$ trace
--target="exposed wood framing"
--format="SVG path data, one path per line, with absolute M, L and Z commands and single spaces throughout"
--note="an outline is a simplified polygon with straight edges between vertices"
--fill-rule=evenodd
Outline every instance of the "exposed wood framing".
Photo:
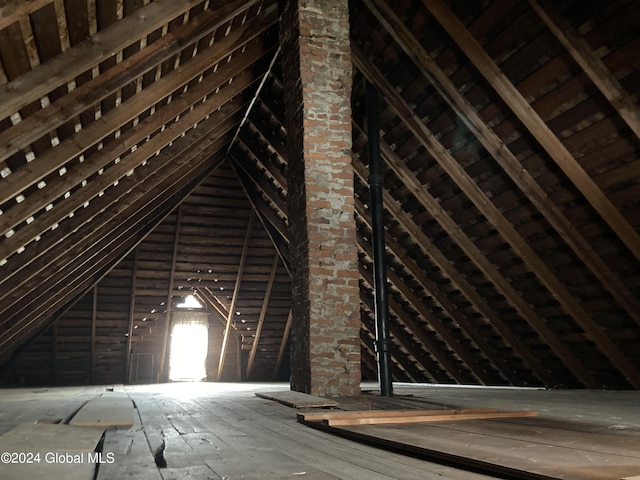
M 232 322 L 241 285 L 250 242 L 252 233 L 255 214 L 252 209 L 248 221 L 248 225 L 245 237 L 239 266 L 233 293 L 231 302 L 228 311 L 218 366 L 217 375 L 217 381 L 221 380 L 225 362 Z M 238 362 L 240 362 L 240 357 L 238 357 Z
M 527 243 L 467 174 L 461 166 L 435 138 L 427 128 L 415 115 L 411 109 L 383 78 L 374 66 L 358 64 L 358 68 L 362 67 L 370 79 L 385 96 L 386 100 L 397 110 L 406 123 L 430 154 L 454 180 L 474 204 L 494 226 L 502 236 L 521 257 L 531 270 L 563 306 L 565 310 L 595 343 L 599 345 L 610 361 L 624 372 L 626 377 L 632 384 L 640 386 L 640 376 L 635 367 L 621 351 L 617 345 L 609 339 L 602 329 L 552 272 Z M 397 159 L 388 164 L 429 211 L 442 210 L 441 206 L 424 190 L 413 174 Z M 596 388 L 597 384 L 578 359 L 572 356 L 558 340 L 554 345 L 561 350 L 564 361 L 576 372 L 581 372 L 580 378 L 588 386 Z M 382 144 L 383 156 L 386 149 L 386 158 L 393 158 L 392 149 Z M 443 211 L 438 220 L 446 218 L 447 214 Z M 515 292 L 512 299 L 518 299 L 519 295 Z M 450 230 L 455 230 L 453 221 Z
M 98 288 L 97 284 L 92 287 L 92 311 L 91 316 L 90 339 L 90 368 L 89 375 L 90 381 L 92 384 L 94 380 L 94 376 L 96 361 L 96 327 L 97 321 L 98 299 Z
M 563 239 L 585 263 L 592 272 L 618 301 L 631 317 L 640 325 L 640 304 L 624 283 L 616 276 L 584 237 L 571 223 L 527 170 L 496 134 L 489 128 L 476 111 L 461 94 L 449 78 L 395 14 L 390 6 L 382 0 L 365 0 L 367 6 L 418 68 L 425 77 L 438 91 L 460 118 L 492 156 L 504 169 L 523 192 L 545 217 Z M 536 5 L 535 0 L 531 0 L 532 5 Z M 363 53 L 358 53 L 360 59 Z
M 278 7 L 276 0 L 215 2 L 204 0 L 37 0 L 0 2 L 0 377 L 41 382 L 51 372 L 55 381 L 127 382 L 140 354 L 141 381 L 155 381 L 166 352 L 173 298 L 190 290 L 207 306 L 213 330 L 224 330 L 206 364 L 224 378 L 253 381 L 264 375 L 284 379 L 291 323 L 290 282 L 278 262 L 290 271 L 287 202 L 287 155 Z M 477 2 L 356 0 L 350 2 L 351 55 L 357 69 L 351 90 L 355 211 L 360 278 L 362 378 L 376 378 L 366 121 L 364 92 L 368 80 L 384 95 L 380 120 L 394 380 L 404 381 L 562 387 L 639 388 L 637 343 L 640 339 L 640 308 L 638 132 L 639 12 L 630 1 L 610 2 L 597 8 L 572 0 L 555 7 L 547 0 Z
M 283 336 L 280 343 L 277 360 L 275 365 L 273 375 L 275 379 L 281 367 L 282 361 L 284 357 L 285 350 L 289 337 L 291 327 L 292 319 L 292 314 L 291 309 L 288 314 Z
M 44 6 L 53 2 L 53 0 L 32 0 L 28 2 L 25 2 L 21 0 L 6 0 L 0 7 L 0 30 L 5 28 L 25 16 L 43 7 Z
M 445 4 L 442 0 L 423 0 L 423 3 L 442 25 L 456 44 L 460 47 L 495 90 L 543 147 L 549 155 L 582 193 L 589 202 L 638 260 L 640 260 L 640 236 L 623 216 L 579 163 L 534 110 L 473 36 Z M 634 385 L 640 385 L 640 380 L 634 379 Z M 635 378 L 637 373 L 630 376 Z
M 137 283 L 139 251 L 138 248 L 134 248 L 133 264 L 131 280 L 130 299 L 128 317 L 128 322 L 125 363 L 124 376 L 124 382 L 130 383 L 132 382 L 131 369 L 132 343 L 134 331 L 134 324 L 135 304 Z
M 274 257 L 268 283 L 260 313 L 257 326 L 254 335 L 253 343 L 250 352 L 246 370 L 246 378 L 249 379 L 251 375 L 257 350 L 258 348 L 264 322 L 267 311 L 272 289 L 277 271 L 278 267 L 279 257 L 276 253 Z
M 538 377 L 546 382 L 552 379 L 544 367 L 540 364 L 540 360 L 529 352 L 513 334 L 506 324 L 504 324 L 500 318 L 466 281 L 463 276 L 457 273 L 447 258 L 443 255 L 439 251 L 419 228 L 402 209 L 395 199 L 386 191 L 384 197 L 385 208 L 391 212 L 396 220 L 400 222 L 405 230 L 414 237 L 416 241 L 422 248 L 450 278 L 454 279 L 455 283 L 478 310 L 484 314 L 494 328 L 498 331 L 521 358 L 525 361 L 526 365 L 534 371 Z M 467 249 L 469 257 L 478 262 L 482 261 L 483 255 L 462 232 L 456 232 L 454 228 L 449 228 L 448 232 L 453 232 L 458 239 L 460 245 L 463 250 Z M 516 292 L 508 292 L 512 295 L 506 298 L 513 298 L 515 304 L 521 308 L 526 318 L 535 318 L 537 324 L 541 325 L 546 334 L 553 338 L 552 332 L 544 327 L 544 323 L 527 304 L 520 299 Z M 366 171 L 360 163 L 354 160 L 354 170 L 362 179 L 366 179 Z M 489 265 L 484 265 L 496 276 L 490 277 L 495 281 L 502 276 Z M 382 148 L 382 156 L 392 153 L 386 148 Z M 508 282 L 500 282 L 507 286 Z
M 166 309 L 164 321 L 163 336 L 161 345 L 160 360 L 158 375 L 158 380 L 163 382 L 168 380 L 168 358 L 167 353 L 169 346 L 173 305 L 174 280 L 180 236 L 180 226 L 182 222 L 182 204 L 177 209 L 174 234 L 173 249 L 171 259 L 170 273 L 166 304 Z
M 107 60 L 128 46 L 157 30 L 174 18 L 184 13 L 200 2 L 200 0 L 157 0 L 142 8 L 82 42 L 66 53 L 10 83 L 0 87 L 0 118 L 6 117 L 35 101 L 45 96 L 50 92 L 101 62 Z M 226 16 L 235 9 L 244 10 L 257 2 L 257 0 L 242 1 L 237 0 L 231 4 L 222 5 L 218 10 Z
M 640 138 L 640 112 L 637 104 L 589 45 L 562 16 L 556 7 L 551 3 L 545 0 L 529 0 L 529 4 L 598 88 L 608 100 L 622 118 L 633 131 L 638 138 Z

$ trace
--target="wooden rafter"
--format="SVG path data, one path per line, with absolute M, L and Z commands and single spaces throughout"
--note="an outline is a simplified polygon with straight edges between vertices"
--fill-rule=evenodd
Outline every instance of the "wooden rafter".
M 0 86 L 0 118 L 4 118 L 45 96 L 56 88 L 67 83 L 94 66 L 110 58 L 118 52 L 162 27 L 172 19 L 186 12 L 202 0 L 157 0 L 129 15 L 104 30 L 81 42 L 67 52 L 36 68 L 10 83 Z M 259 0 L 236 1 L 231 4 L 224 5 L 217 10 L 227 16 L 231 10 L 239 8 L 239 13 L 254 4 Z
M 288 273 L 291 274 L 291 265 L 288 235 L 289 231 L 283 220 L 273 211 L 273 207 L 265 202 L 256 190 L 255 185 L 243 169 L 239 167 L 238 162 L 235 158 L 234 152 L 237 147 L 233 148 L 229 155 L 230 163 L 252 207 L 259 219 L 277 251 L 284 266 Z M 279 213 L 284 216 L 284 212 L 279 209 Z
M 424 371 L 417 367 L 418 360 L 412 361 L 404 351 L 399 351 L 398 346 L 398 339 L 392 336 L 391 362 L 393 365 L 392 374 L 395 381 L 403 380 L 400 373 L 405 376 L 404 380 L 408 380 L 414 382 L 422 382 L 426 381 L 438 383 L 429 373 Z M 373 299 L 361 292 L 360 297 L 360 304 L 367 310 L 371 311 L 372 316 L 366 315 L 362 315 L 362 329 L 365 330 L 365 334 L 360 336 L 361 342 L 365 344 L 367 351 L 371 352 L 372 361 L 371 368 L 376 374 L 378 370 L 376 347 L 375 344 L 375 325 L 373 319 Z M 421 357 L 413 357 L 417 359 Z
M 387 4 L 382 0 L 364 0 L 367 6 L 425 77 L 437 90 L 458 116 L 527 197 L 545 217 L 563 239 L 584 262 L 589 269 L 601 282 L 635 321 L 640 325 L 640 303 L 602 258 L 598 255 L 590 244 L 566 217 L 563 213 L 504 143 L 486 124 L 475 110 L 458 90 L 449 78 Z M 362 58 L 362 53 L 355 47 L 357 57 Z
M 225 306 L 220 301 L 213 293 L 210 288 L 206 287 L 204 288 L 196 288 L 195 291 L 198 297 L 202 299 L 204 303 L 208 304 L 214 311 L 217 315 L 219 320 L 222 325 L 226 325 L 226 319 L 228 315 L 228 311 Z M 237 329 L 236 325 L 232 325 L 232 328 Z
M 465 333 L 475 344 L 484 355 L 488 362 L 494 364 L 497 371 L 515 385 L 523 379 L 513 377 L 513 366 L 508 365 L 506 361 L 502 356 L 498 358 L 493 356 L 493 350 L 482 336 L 478 333 L 477 329 L 448 299 L 439 289 L 437 285 L 425 275 L 423 271 L 404 251 L 391 235 L 386 235 L 385 244 L 397 261 L 399 261 L 425 289 L 437 305 L 463 329 Z M 371 228 L 370 220 L 365 207 L 360 200 L 356 200 L 356 210 L 361 219 Z M 489 382 L 484 378 L 485 384 Z
M 199 122 L 216 109 L 222 107 L 221 113 L 232 115 L 240 109 L 242 105 L 234 102 L 223 103 L 229 99 L 224 93 L 221 97 L 215 98 L 209 103 L 202 103 L 182 118 L 182 122 L 175 123 L 154 137 L 128 156 L 88 184 L 81 190 L 58 202 L 56 207 L 40 215 L 37 220 L 24 227 L 0 246 L 0 258 L 5 258 L 38 236 L 43 234 L 54 225 L 89 202 L 115 182 L 127 177 L 129 173 L 144 163 L 160 149 L 175 139 L 181 139 L 173 144 L 183 145 L 185 149 L 190 149 L 194 143 L 207 137 L 217 126 L 217 119 L 204 123 L 212 126 L 210 130 L 203 128 L 193 129 L 185 135 L 193 143 L 187 143 L 182 136 L 193 124 Z M 163 165 L 162 159 L 173 158 L 172 152 L 177 148 L 172 148 L 167 153 L 163 152 L 155 158 L 153 162 L 145 166 L 144 171 L 150 173 Z
M 361 66 L 365 73 L 378 87 L 384 94 L 387 101 L 398 113 L 403 121 L 429 153 L 456 182 L 458 186 L 517 253 L 541 282 L 552 294 L 564 309 L 611 361 L 625 376 L 631 384 L 640 386 L 640 376 L 632 363 L 614 342 L 608 336 L 601 326 L 594 321 L 586 310 L 575 298 L 551 270 L 542 260 L 465 171 L 415 114 L 406 102 L 388 83 L 373 65 L 357 63 L 359 69 Z M 388 163 L 396 174 L 429 211 L 443 210 L 436 200 L 426 191 L 406 165 L 397 159 Z M 569 354 L 564 361 L 573 362 L 572 369 L 586 374 L 583 364 Z M 391 148 L 385 145 L 382 149 L 388 152 L 387 158 L 393 157 Z M 588 385 L 596 386 L 592 379 Z M 590 376 L 582 377 L 583 381 Z M 555 343 L 560 347 L 560 342 Z
M 529 323 L 535 330 L 540 329 L 541 338 L 553 345 L 558 347 L 561 354 L 565 352 L 571 358 L 565 348 L 555 335 L 546 325 L 543 319 L 520 297 L 512 286 L 488 260 L 469 238 L 457 228 L 456 224 L 438 203 L 431 200 L 428 205 L 434 217 L 467 255 L 484 273 L 486 277 L 491 279 L 495 286 Z M 545 381 L 550 380 L 549 374 L 541 364 L 538 358 L 532 355 L 515 337 L 508 326 L 502 322 L 500 316 L 487 306 L 471 286 L 462 290 L 490 321 L 503 337 L 515 349 L 517 353 L 536 374 L 540 378 Z M 417 241 L 424 251 L 434 255 L 441 255 L 438 265 L 451 276 L 451 270 L 450 261 L 441 254 L 437 254 L 438 250 L 402 209 L 395 199 L 386 191 L 384 197 L 384 205 L 390 212 Z M 392 157 L 392 163 L 399 162 L 390 149 L 382 142 L 381 149 L 383 157 L 388 156 Z M 354 161 L 354 167 L 357 173 L 364 179 L 367 175 L 365 171 L 359 171 L 358 162 Z M 461 276 L 457 275 L 458 279 L 457 284 L 465 286 Z M 578 373 L 582 370 L 575 359 L 571 361 L 578 366 Z M 585 371 L 585 378 L 589 378 Z
M 28 168 L 20 169 L 0 181 L 0 203 L 4 203 L 25 189 L 41 180 L 47 175 L 62 168 L 72 159 L 116 130 L 122 125 L 138 117 L 141 113 L 208 69 L 211 65 L 221 61 L 231 53 L 269 28 L 275 20 L 267 16 L 267 20 L 248 22 L 242 29 L 238 29 L 233 37 L 229 36 L 216 43 L 205 53 L 197 56 L 179 69 L 171 72 L 136 95 L 126 103 L 126 108 L 115 109 L 86 127 L 81 132 L 40 156 L 36 162 Z M 216 75 L 195 87 L 193 92 L 187 91 L 175 106 L 167 107 L 166 118 L 162 108 L 146 122 L 147 131 L 153 126 L 159 128 L 174 117 L 201 99 L 215 91 L 244 69 L 254 64 L 266 50 L 251 49 L 220 68 Z M 143 137 L 138 129 L 138 134 L 131 133 L 129 137 L 111 142 L 116 144 L 108 148 L 125 150 L 135 145 Z M 227 39 L 233 38 L 237 41 L 236 35 L 249 37 L 240 45 L 236 45 Z M 3 230 L 7 228 L 4 223 L 11 221 L 2 219 Z M 14 226 L 18 219 L 11 219 Z M 164 122 L 157 126 L 158 121 Z
M 233 317 L 235 314 L 235 308 L 239 293 L 244 273 L 244 269 L 248 253 L 252 232 L 255 215 L 253 210 L 251 210 L 248 222 L 248 225 L 245 237 L 239 266 L 231 302 L 228 310 L 228 314 L 224 332 L 222 345 L 219 359 L 217 375 L 217 381 L 221 380 L 226 357 L 226 352 L 228 347 L 229 337 Z
M 555 162 L 579 190 L 635 257 L 640 261 L 640 236 L 562 143 L 534 110 L 459 19 L 453 13 L 442 0 L 421 0 L 425 6 L 429 10 L 480 72 Z M 632 383 L 640 386 L 640 380 L 636 379 Z M 630 376 L 628 371 L 625 375 Z
M 238 138 L 238 143 L 240 147 L 252 157 L 256 159 L 266 171 L 267 174 L 275 180 L 280 188 L 285 189 L 287 188 L 287 181 L 284 173 L 279 170 L 272 161 L 264 161 L 265 153 L 260 151 L 255 138 L 249 138 L 249 136 L 245 134 L 241 134 Z
M 196 148 L 191 148 L 188 137 L 180 142 L 176 142 L 164 155 L 165 159 L 155 164 L 156 177 L 148 177 L 145 182 L 140 181 L 145 177 L 146 172 L 140 172 L 124 179 L 114 189 L 122 195 L 127 197 L 118 202 L 119 209 L 103 212 L 104 208 L 112 203 L 118 195 L 105 195 L 60 226 L 56 231 L 57 235 L 47 235 L 39 243 L 44 252 L 53 251 L 45 257 L 34 249 L 32 259 L 40 259 L 36 266 L 32 265 L 26 270 L 24 263 L 30 264 L 30 262 L 20 262 L 17 267 L 10 270 L 19 275 L 11 280 L 11 285 L 3 295 L 4 300 L 0 304 L 0 310 L 11 307 L 14 302 L 24 301 L 25 293 L 32 290 L 42 293 L 43 289 L 36 274 L 54 266 L 62 270 L 72 263 L 78 268 L 78 263 L 74 258 L 77 251 L 83 252 L 96 245 L 96 237 L 100 244 L 110 235 L 95 237 L 96 233 L 106 227 L 107 232 L 119 232 L 122 225 L 127 225 L 129 220 L 122 222 L 124 212 L 131 213 L 130 206 L 144 200 L 152 202 L 165 195 L 160 186 L 178 185 L 181 181 L 221 147 L 224 141 L 225 129 L 219 127 L 220 119 L 214 119 L 209 122 L 212 129 L 218 128 L 219 138 L 209 137 L 207 142 L 200 142 Z M 89 229 L 90 234 L 84 236 L 74 233 L 83 229 Z M 100 215 L 100 220 L 89 223 L 96 215 Z M 205 136 L 208 131 L 205 127 L 201 133 Z M 13 298 L 8 295 L 14 291 Z M 23 254 L 29 256 L 28 250 Z M 176 160 L 175 155 L 181 155 Z
M 281 212 L 286 212 L 287 210 L 286 201 L 276 190 L 273 184 L 266 179 L 256 166 L 252 165 L 248 162 L 236 162 L 236 166 L 240 168 L 249 178 L 256 188 L 260 190 L 277 208 Z
M 125 365 L 123 383 L 131 383 L 131 371 L 130 373 L 131 366 L 132 344 L 132 339 L 134 331 L 135 303 L 138 275 L 139 248 L 134 248 L 131 282 L 130 297 L 128 317 L 128 322 Z
M 556 7 L 550 2 L 543 0 L 529 0 L 529 4 L 574 59 L 612 105 L 638 138 L 640 138 L 640 111 L 637 104 L 634 100 L 591 48 L 585 39 L 578 34 L 575 30 L 562 16 Z
M 118 261 L 117 252 L 125 249 L 124 257 L 152 230 L 169 214 L 188 192 L 192 190 L 222 162 L 223 158 L 211 159 L 212 150 L 197 161 L 193 168 L 180 175 L 169 176 L 145 190 L 143 195 L 120 212 L 122 218 L 116 217 L 113 221 L 94 231 L 88 237 L 94 236 L 94 241 L 80 256 L 76 256 L 73 269 L 67 269 L 49 280 L 51 289 L 58 286 L 59 291 L 67 292 L 45 302 L 40 302 L 38 307 L 27 317 L 22 317 L 0 335 L 0 351 L 11 352 L 23 339 L 31 331 L 36 330 L 46 323 L 46 312 L 66 302 L 84 288 L 90 287 L 91 278 L 98 272 L 102 271 L 103 276 Z M 106 255 L 100 255 L 101 252 L 110 252 Z M 88 262 L 89 267 L 82 268 Z M 223 146 L 218 145 L 216 151 Z M 101 239 L 96 243 L 95 238 Z
M 474 378 L 477 383 L 485 385 L 491 383 L 488 379 L 484 370 L 470 354 L 443 324 L 424 304 L 410 289 L 392 269 L 388 269 L 387 272 L 389 284 L 402 294 L 402 295 L 426 322 L 427 328 L 419 326 L 416 322 L 409 328 L 413 332 L 415 328 L 418 331 L 430 330 L 437 334 L 443 342 L 446 347 L 454 356 L 459 358 L 464 366 L 469 372 L 469 376 Z M 360 249 L 364 252 L 373 260 L 372 253 L 367 243 L 365 243 L 360 236 L 359 241 Z M 448 373 L 455 379 L 457 375 L 457 371 Z M 471 383 L 466 380 L 459 383 Z M 416 338 L 420 338 L 420 334 L 416 334 Z M 431 351 L 428 344 L 427 348 Z M 396 305 L 400 306 L 400 302 Z
M 268 305 L 278 267 L 279 257 L 276 253 L 274 257 L 266 290 L 264 296 L 264 298 L 253 340 L 246 369 L 246 378 L 249 379 L 252 372 L 257 350 L 262 332 L 262 328 L 266 317 Z
M 392 349 L 392 358 L 401 365 L 405 372 L 415 381 L 424 381 L 424 376 L 428 377 L 436 383 L 451 383 L 451 376 L 443 369 L 438 364 L 437 359 L 433 359 L 427 349 L 422 350 L 415 340 L 411 336 L 411 332 L 407 332 L 405 328 L 397 322 L 390 322 L 390 331 L 392 339 L 396 341 L 396 345 Z M 372 296 L 366 295 L 361 291 L 360 298 L 362 304 L 366 306 L 369 311 L 373 313 L 374 309 Z M 370 290 L 373 291 L 373 274 L 367 273 L 363 278 Z M 367 321 L 367 328 L 375 332 L 375 324 L 371 321 Z M 399 352 L 396 347 L 400 347 L 410 355 L 408 359 L 402 351 Z M 432 364 L 430 365 L 423 359 L 428 358 Z M 434 365 L 438 365 L 438 369 L 434 369 Z M 412 365 L 413 361 L 417 365 Z
M 24 2 L 23 0 L 5 0 L 0 7 L 0 31 L 15 22 L 19 21 L 20 18 L 28 15 L 48 4 L 53 3 L 53 0 L 32 0 L 28 2 Z
M 425 351 L 429 353 L 437 362 L 449 377 L 462 384 L 469 383 L 469 375 L 457 368 L 452 360 L 443 349 L 437 346 L 435 340 L 426 329 L 421 327 L 416 320 L 412 316 L 407 314 L 399 303 L 390 296 L 388 304 L 390 311 L 411 333 L 424 347 Z M 360 272 L 363 278 L 369 285 L 373 285 L 373 277 L 372 273 L 360 267 Z
M 24 148 L 52 130 L 70 121 L 75 117 L 138 78 L 150 70 L 217 29 L 238 14 L 238 6 L 221 17 L 219 11 L 209 10 L 109 69 L 101 74 L 65 95 L 60 99 L 26 118 L 22 121 L 0 133 L 0 161 Z M 219 62 L 221 58 L 232 53 L 243 45 L 240 39 L 248 41 L 264 31 L 253 22 L 249 22 L 244 26 L 235 29 L 225 37 L 217 41 L 215 46 L 199 54 L 208 57 L 204 63 L 206 68 Z M 169 74 L 167 79 L 160 82 L 166 89 L 160 98 L 172 92 L 181 84 L 185 84 L 191 79 L 188 67 L 186 72 L 182 69 Z M 251 37 L 247 35 L 247 25 L 252 26 Z M 154 102 L 145 98 L 147 106 Z M 175 85 L 170 79 L 176 79 Z
M 90 382 L 93 383 L 94 379 L 95 364 L 96 350 L 96 327 L 97 323 L 98 301 L 98 287 L 96 283 L 92 289 L 92 311 L 91 316 L 90 339 L 90 347 L 89 351 L 90 359 L 90 369 L 89 374 Z

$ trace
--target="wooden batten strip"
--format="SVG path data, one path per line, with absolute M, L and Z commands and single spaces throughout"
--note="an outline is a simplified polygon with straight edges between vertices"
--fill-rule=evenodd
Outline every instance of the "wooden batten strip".
M 304 421 L 317 421 L 339 419 L 374 418 L 381 417 L 402 417 L 425 416 L 453 415 L 464 414 L 497 413 L 497 408 L 485 408 L 446 409 L 412 410 L 377 410 L 357 411 L 321 412 L 301 413 L 297 414 L 297 419 Z
M 326 425 L 331 426 L 362 425 L 401 424 L 452 421 L 477 420 L 493 419 L 535 417 L 538 413 L 534 411 L 521 411 L 517 412 L 474 413 L 458 413 L 435 415 L 429 415 L 378 417 L 371 417 L 335 419 L 329 419 L 321 421 Z
M 59 246 L 59 250 L 69 252 L 70 246 L 69 241 L 65 244 L 61 243 L 78 228 L 99 214 L 109 203 L 118 201 L 121 196 L 126 196 L 124 204 L 130 199 L 134 200 L 136 196 L 119 186 L 132 184 L 140 186 L 135 189 L 146 193 L 152 188 L 154 176 L 162 168 L 179 168 L 190 161 L 192 156 L 196 157 L 202 152 L 208 149 L 226 134 L 225 130 L 229 125 L 220 122 L 220 116 L 215 116 L 201 124 L 201 128 L 191 131 L 184 137 L 175 142 L 172 147 L 164 150 L 152 163 L 153 167 L 149 171 L 137 172 L 130 176 L 123 179 L 110 195 L 105 195 L 92 203 L 78 214 L 68 226 L 62 226 L 55 230 L 58 235 L 42 238 L 39 252 L 33 252 L 35 259 L 54 246 Z M 20 268 L 15 271 L 24 273 L 17 279 L 13 279 L 12 288 L 7 292 L 18 292 L 18 296 L 8 297 L 1 305 L 7 304 L 7 309 L 15 302 L 23 302 L 25 295 L 25 288 L 33 288 L 39 291 L 45 290 L 36 277 L 37 273 L 44 268 L 50 268 L 53 259 L 48 255 L 48 262 L 41 262 L 40 266 L 32 266 L 26 270 Z M 222 117 L 226 112 L 232 118 L 235 113 L 242 105 L 238 103 L 230 103 L 224 106 L 220 113 Z M 100 220 L 108 221 L 110 215 L 101 214 Z M 94 224 L 91 232 L 95 232 L 99 225 Z M 121 199 L 118 205 L 124 207 Z M 145 175 L 149 175 L 149 179 L 144 179 Z M 114 214 L 122 211 L 117 209 Z M 24 265 L 30 263 L 25 260 Z M 47 249 L 44 244 L 50 245 Z
M 23 0 L 9 0 L 1 4 L 0 9 L 0 31 L 13 23 L 43 7 L 44 6 L 53 2 L 53 0 L 31 0 L 26 2 Z
M 171 201 L 182 188 L 188 188 L 190 192 L 207 175 L 217 168 L 225 157 L 212 158 L 231 138 L 225 136 L 233 125 L 228 125 L 215 133 L 220 136 L 220 140 L 212 140 L 192 154 L 179 158 L 166 167 L 172 169 L 172 173 L 168 173 L 154 182 L 141 183 L 138 179 L 132 179 L 128 188 L 135 190 L 123 202 L 121 215 L 113 214 L 79 242 L 70 241 L 62 247 L 66 256 L 55 280 L 47 283 L 46 287 L 39 290 L 42 295 L 57 287 L 66 293 L 48 302 L 42 302 L 27 316 L 22 316 L 0 336 L 0 361 L 5 360 L 30 331 L 42 328 L 46 323 L 49 312 L 59 308 L 85 286 L 88 278 L 107 267 L 115 265 L 105 251 L 114 252 L 126 241 L 135 240 L 132 249 L 145 237 L 140 232 L 147 233 L 157 226 L 170 212 L 176 204 L 178 200 L 166 211 L 165 202 Z M 100 257 L 100 261 L 85 265 L 96 257 Z M 75 254 L 78 250 L 83 252 L 80 257 Z M 123 191 L 126 187 L 125 182 L 121 182 Z M 100 206 L 96 206 L 95 210 L 100 210 Z
M 164 25 L 170 20 L 184 13 L 199 4 L 203 0 L 156 0 L 119 21 L 104 30 L 81 42 L 64 53 L 7 84 L 0 86 L 0 118 L 5 118 L 46 95 L 61 85 L 65 84 L 101 62 L 110 58 L 128 46 L 138 41 Z M 259 0 L 237 1 L 232 5 L 236 8 L 245 9 L 256 3 Z M 226 12 L 227 5 L 220 8 Z

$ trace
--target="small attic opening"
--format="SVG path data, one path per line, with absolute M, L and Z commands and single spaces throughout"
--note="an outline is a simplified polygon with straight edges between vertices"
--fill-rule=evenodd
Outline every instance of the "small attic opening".
M 169 356 L 169 381 L 201 381 L 206 379 L 206 368 L 205 364 L 208 350 L 208 317 L 205 311 L 200 311 L 204 308 L 193 295 L 188 295 L 177 307 L 180 311 L 175 311 L 172 316 L 172 321 Z

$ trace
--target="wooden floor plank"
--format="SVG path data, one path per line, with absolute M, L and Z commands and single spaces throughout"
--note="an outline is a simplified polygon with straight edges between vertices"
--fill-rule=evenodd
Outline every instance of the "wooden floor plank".
M 115 463 L 99 465 L 97 480 L 116 478 L 154 480 L 191 477 L 197 480 L 252 478 L 268 479 L 303 478 L 322 480 L 387 480 L 391 478 L 406 480 L 486 480 L 500 476 L 475 473 L 378 448 L 307 427 L 297 421 L 296 414 L 306 412 L 274 401 L 265 401 L 254 393 L 288 389 L 287 384 L 245 384 L 203 383 L 129 386 L 121 387 L 136 404 L 139 415 L 131 428 L 110 427 L 105 434 L 102 454 L 114 453 Z M 540 466 L 551 465 L 562 457 L 572 458 L 571 470 L 552 475 L 567 480 L 608 479 L 610 472 L 621 473 L 619 467 L 632 467 L 638 459 L 624 452 L 628 450 L 640 451 L 635 445 L 640 441 L 640 392 L 542 391 L 531 389 L 465 388 L 422 385 L 400 386 L 393 384 L 397 396 L 386 399 L 369 395 L 340 400 L 339 411 L 330 409 L 308 413 L 343 414 L 342 410 L 461 409 L 487 404 L 500 410 L 538 410 L 538 418 L 403 425 L 403 438 L 414 428 L 415 444 L 431 438 L 438 446 L 451 444 L 457 448 L 484 448 L 483 457 L 498 460 L 508 457 Z M 104 386 L 51 389 L 0 389 L 0 428 L 7 430 L 26 420 L 32 423 L 44 417 L 68 418 L 68 414 L 97 393 L 104 392 Z M 70 478 L 81 471 L 55 473 L 50 467 L 34 476 L 20 474 L 22 478 Z M 163 443 L 166 468 L 158 468 L 153 461 L 153 452 Z M 351 426 L 355 429 L 397 430 L 396 426 Z M 617 460 L 617 464 L 596 462 L 602 452 Z M 606 434 L 606 442 L 599 444 L 584 434 Z M 615 479 L 637 476 L 640 470 L 626 471 Z
M 4 480 L 18 480 L 42 478 L 54 478 L 76 480 L 93 480 L 96 465 L 95 460 L 92 456 L 104 432 L 104 428 L 86 427 L 76 427 L 65 425 L 38 423 L 36 424 L 20 424 L 0 437 L 0 451 L 5 455 L 9 454 L 9 459 L 15 456 L 15 462 L 3 460 L 0 464 L 0 477 Z
M 97 480 L 126 479 L 149 480 L 164 480 L 154 461 L 153 453 L 147 440 L 136 409 L 134 413 L 134 424 L 132 428 L 124 429 L 113 427 L 106 429 L 102 451 L 105 462 L 98 466 Z
M 495 428 L 488 433 L 479 433 L 483 425 L 492 422 L 486 421 L 474 421 L 474 431 L 463 431 L 462 427 L 455 430 L 424 425 L 356 426 L 327 427 L 334 429 L 337 434 L 344 435 L 352 434 L 361 439 L 374 442 L 382 446 L 404 448 L 409 452 L 422 453 L 427 457 L 438 455 L 453 457 L 495 465 L 497 470 L 501 468 L 538 475 L 542 478 L 552 478 L 572 480 L 618 480 L 623 477 L 634 474 L 640 469 L 640 458 L 636 455 L 640 448 L 640 438 L 627 443 L 628 450 L 615 453 L 601 453 L 594 449 L 584 450 L 576 445 L 559 445 L 552 441 L 547 441 L 545 437 L 536 435 L 533 428 L 530 436 L 517 439 L 495 435 Z M 597 440 L 597 434 L 593 434 L 590 442 L 602 442 L 602 449 L 606 448 L 606 439 Z
M 133 408 L 133 404 L 127 393 L 111 392 L 107 392 L 90 400 L 76 413 L 69 423 L 70 425 L 83 426 L 114 426 L 131 427 L 134 423 Z
M 338 402 L 334 400 L 293 391 L 275 391 L 273 392 L 256 392 L 255 395 L 261 398 L 263 398 L 276 401 L 285 405 L 296 408 L 325 407 L 338 407 Z

